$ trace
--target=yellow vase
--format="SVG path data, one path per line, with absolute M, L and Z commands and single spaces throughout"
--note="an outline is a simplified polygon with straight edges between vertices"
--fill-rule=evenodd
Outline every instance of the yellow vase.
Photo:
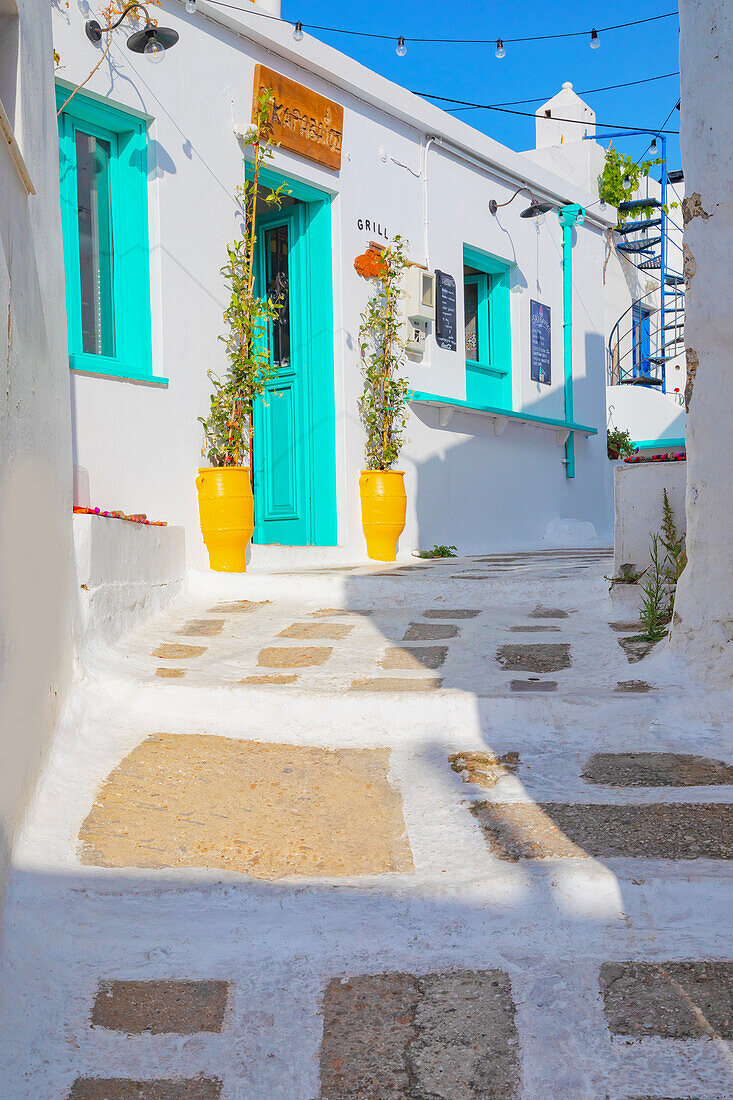
M 232 572 L 246 572 L 246 550 L 254 529 L 254 504 L 248 467 L 231 467 L 200 468 L 196 483 L 198 494 L 201 531 L 209 554 L 210 568 L 215 571 Z
M 396 561 L 396 546 L 398 538 L 404 529 L 406 517 L 406 497 L 403 471 L 390 471 L 369 470 L 362 472 L 359 479 L 362 513 L 362 524 L 366 540 L 368 557 L 373 560 L 386 561 Z

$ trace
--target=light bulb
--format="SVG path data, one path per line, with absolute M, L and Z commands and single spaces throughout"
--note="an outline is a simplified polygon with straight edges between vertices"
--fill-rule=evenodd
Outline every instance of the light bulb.
M 652 154 L 656 154 L 657 152 L 657 143 L 656 138 L 653 138 L 651 143 L 650 146 L 649 150 Z
M 302 24 L 299 20 L 295 25 L 293 33 L 293 37 L 296 42 L 302 41 L 304 36 Z
M 152 64 L 158 64 L 164 60 L 165 49 L 159 41 L 155 37 L 151 37 L 145 46 L 143 53 L 146 59 Z
M 397 43 L 396 50 L 396 54 L 401 57 L 406 55 L 407 50 L 404 37 L 400 36 Z
M 498 39 L 496 44 L 495 55 L 498 59 L 504 58 L 506 55 L 506 51 L 502 40 Z
M 185 9 L 188 14 L 195 14 L 197 10 L 196 0 L 186 0 Z
M 627 191 L 631 190 L 632 184 L 630 179 L 628 175 L 625 175 L 622 184 L 624 190 Z
M 591 49 L 598 49 L 601 44 L 600 39 L 596 30 L 592 28 L 591 34 L 590 45 Z

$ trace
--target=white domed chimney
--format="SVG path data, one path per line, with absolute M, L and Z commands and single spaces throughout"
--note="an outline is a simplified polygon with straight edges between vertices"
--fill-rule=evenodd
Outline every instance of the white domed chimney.
M 595 113 L 573 90 L 572 83 L 566 81 L 559 92 L 536 111 L 536 148 L 546 148 L 568 143 L 582 141 L 585 136 L 595 137 Z

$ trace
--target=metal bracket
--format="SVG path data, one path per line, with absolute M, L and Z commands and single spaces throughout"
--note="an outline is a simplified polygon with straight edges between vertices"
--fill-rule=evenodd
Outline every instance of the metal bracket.
M 493 432 L 495 436 L 499 436 L 505 429 L 509 421 L 509 417 L 495 417 L 493 421 Z

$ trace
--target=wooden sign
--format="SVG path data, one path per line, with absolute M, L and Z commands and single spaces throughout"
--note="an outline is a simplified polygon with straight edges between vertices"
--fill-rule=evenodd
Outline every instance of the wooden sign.
M 258 100 L 262 90 L 270 90 L 274 97 L 272 112 L 273 140 L 282 147 L 336 170 L 340 170 L 343 129 L 343 107 L 286 77 L 258 63 L 255 68 L 253 96 L 253 122 L 257 117 Z
M 438 347 L 453 351 L 457 351 L 457 320 L 456 297 L 456 285 L 454 277 L 442 271 L 436 270 L 437 289 L 436 294 L 436 336 Z

